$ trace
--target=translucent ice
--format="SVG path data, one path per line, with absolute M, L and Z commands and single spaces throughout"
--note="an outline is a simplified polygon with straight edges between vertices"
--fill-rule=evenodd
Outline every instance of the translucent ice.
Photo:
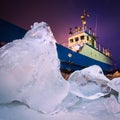
M 110 88 L 107 85 L 108 81 L 109 83 L 109 79 L 107 79 L 103 73 L 102 69 L 98 66 L 96 65 L 94 65 L 79 71 L 74 71 L 76 72 L 72 73 L 68 80 L 70 84 L 70 89 L 71 87 L 70 91 L 74 94 L 80 97 L 88 99 L 96 99 L 102 96 L 106 95 L 110 92 Z
M 115 96 L 111 95 L 108 99 L 107 97 L 105 101 L 105 105 L 106 107 L 108 112 L 116 113 L 120 113 L 120 105 L 117 100 Z
M 32 108 L 45 113 L 54 111 L 56 108 L 66 96 L 68 94 L 69 88 L 69 84 L 63 78 L 60 73 L 59 68 L 59 63 L 60 65 L 57 55 L 56 46 L 56 42 L 52 33 L 49 27 L 46 23 L 42 22 L 40 23 L 34 23 L 31 30 L 29 30 L 26 34 L 23 39 L 19 40 L 16 40 L 6 45 L 0 49 L 0 103 L 9 103 L 12 101 L 17 100 L 23 103 Z
M 118 94 L 118 101 L 119 101 L 119 103 L 120 103 L 120 77 L 112 79 L 108 84 L 109 87 L 111 87 L 113 90 L 117 91 L 119 94 Z M 119 104 L 120 105 L 120 104 Z
M 102 97 L 110 92 L 110 87 L 114 89 L 119 92 L 120 92 L 119 82 L 120 78 L 114 79 L 111 81 L 104 76 L 102 69 L 98 66 L 94 65 L 84 69 L 80 71 L 76 71 L 70 76 L 68 81 L 65 81 L 61 75 L 59 68 L 60 64 L 59 60 L 57 56 L 56 46 L 56 42 L 52 33 L 49 27 L 46 23 L 42 22 L 43 23 L 35 23 L 31 28 L 26 34 L 23 39 L 17 40 L 6 45 L 0 49 L 0 120 L 34 120 L 62 120 L 60 119 L 69 120 L 102 120 L 120 120 L 120 108 L 118 100 L 113 96 L 106 98 Z M 51 112 L 55 114 L 46 114 Z

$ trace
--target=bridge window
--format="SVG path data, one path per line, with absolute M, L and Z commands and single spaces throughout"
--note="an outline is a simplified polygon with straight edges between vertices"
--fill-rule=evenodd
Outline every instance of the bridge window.
M 87 36 L 87 41 L 89 41 L 89 36 Z
M 79 39 L 84 40 L 84 35 L 79 37 L 81 38 Z
M 75 39 L 76 42 L 80 40 L 79 39 L 77 36 Z
M 71 44 L 73 41 L 73 39 L 70 39 Z

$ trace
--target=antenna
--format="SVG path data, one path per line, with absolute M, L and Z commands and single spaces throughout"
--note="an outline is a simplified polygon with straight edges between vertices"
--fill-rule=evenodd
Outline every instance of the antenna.
M 98 22 L 97 24 L 98 17 L 96 15 L 96 19 L 95 30 L 95 37 L 97 34 L 97 28 Z
M 81 18 L 82 26 L 82 30 L 85 30 L 86 28 L 86 23 L 87 25 L 86 18 L 90 16 L 89 15 L 84 9 L 83 14 L 80 18 Z
M 72 35 L 73 34 L 72 29 L 73 28 L 69 28 L 69 35 Z

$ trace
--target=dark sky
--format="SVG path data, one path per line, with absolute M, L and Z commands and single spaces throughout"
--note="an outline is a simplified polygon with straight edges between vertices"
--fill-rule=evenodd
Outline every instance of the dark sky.
M 58 42 L 61 43 L 67 42 L 68 32 L 70 27 L 81 26 L 80 17 L 84 9 L 88 11 L 90 18 L 88 18 L 88 25 L 93 28 L 93 31 L 95 29 L 96 21 L 97 18 L 97 29 L 96 33 L 98 37 L 98 41 L 104 46 L 107 48 L 109 48 L 111 52 L 114 59 L 118 61 L 120 61 L 119 50 L 120 52 L 120 40 L 119 36 L 120 32 L 119 33 L 120 23 L 120 4 L 119 0 L 1 0 L 0 5 L 0 18 L 1 18 L 19 26 L 26 29 L 30 29 L 30 25 L 31 25 L 35 22 L 39 22 L 43 21 L 47 22 L 50 26 L 55 37 Z

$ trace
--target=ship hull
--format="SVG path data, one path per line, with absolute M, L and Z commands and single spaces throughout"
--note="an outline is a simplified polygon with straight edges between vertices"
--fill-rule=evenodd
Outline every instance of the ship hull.
M 99 60 L 91 57 L 89 56 L 84 55 L 84 53 L 81 53 L 75 52 L 59 44 L 55 44 L 57 45 L 58 58 L 60 59 L 60 67 L 61 71 L 68 72 L 72 72 L 76 70 L 80 70 L 86 67 L 88 67 L 92 65 L 98 65 L 102 68 L 104 72 L 109 72 L 113 70 L 112 60 L 108 57 L 104 55 L 103 58 L 103 60 Z M 91 48 L 87 48 L 89 52 L 89 50 Z M 90 47 L 89 45 L 88 47 Z

